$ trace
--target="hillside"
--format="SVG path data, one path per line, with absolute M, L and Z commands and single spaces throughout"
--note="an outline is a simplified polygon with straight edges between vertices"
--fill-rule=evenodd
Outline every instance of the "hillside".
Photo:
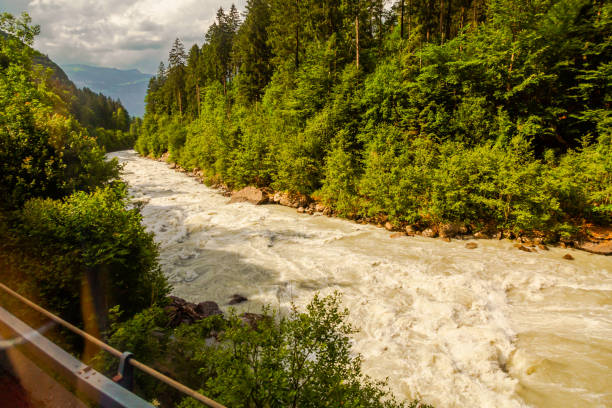
M 312 199 L 338 215 L 410 233 L 417 231 L 431 237 L 455 235 L 461 230 L 482 236 L 526 236 L 544 240 L 573 242 L 589 224 L 609 225 L 612 221 L 612 69 L 612 3 L 566 0 L 542 2 L 487 0 L 460 6 L 458 2 L 397 1 L 390 11 L 379 0 L 335 1 L 304 0 L 297 5 L 280 0 L 250 0 L 245 15 L 220 9 L 202 44 L 185 45 L 177 38 L 149 89 L 144 127 L 134 147 L 143 155 L 160 156 L 168 151 L 170 158 L 185 169 L 197 169 L 213 183 L 223 183 L 236 190 L 248 185 L 301 195 L 303 210 Z
M 115 99 L 119 99 L 123 104 L 131 115 L 136 116 L 143 116 L 144 112 L 144 98 L 146 94 L 149 80 L 151 75 L 143 73 L 135 69 L 129 70 L 121 70 L 113 68 L 96 67 L 79 64 L 66 64 L 62 66 L 69 78 L 79 87 L 86 87 L 95 92 L 102 93 Z

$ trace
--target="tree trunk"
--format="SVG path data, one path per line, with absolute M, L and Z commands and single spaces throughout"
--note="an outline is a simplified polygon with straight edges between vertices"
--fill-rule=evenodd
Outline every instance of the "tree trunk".
M 445 39 L 446 41 L 450 40 L 451 36 L 451 20 L 452 4 L 452 0 L 447 0 L 447 7 L 445 19 Z
M 300 21 L 299 4 L 299 0 L 295 2 L 296 12 L 296 31 L 295 35 L 296 39 L 295 52 L 295 64 L 296 70 L 299 66 L 299 33 L 300 35 L 299 28 Z
M 198 112 L 198 119 L 201 115 L 201 109 L 200 92 L 199 85 L 200 84 L 196 83 L 196 96 Z
M 401 6 L 400 23 L 400 27 L 401 37 L 403 40 L 404 36 L 404 0 L 401 0 Z
M 409 0 L 408 7 L 408 36 L 409 40 L 411 36 L 411 20 L 412 4 L 412 0 Z
M 356 41 L 356 66 L 359 67 L 359 60 L 360 56 L 359 45 L 359 14 L 357 14 L 355 21 Z
M 81 307 L 85 331 L 95 337 L 100 338 L 107 330 L 109 326 L 108 317 L 108 312 L 109 308 L 107 295 L 109 295 L 106 274 L 103 269 L 98 269 L 86 268 L 84 276 L 81 283 Z M 97 347 L 86 341 L 83 357 L 86 360 L 93 358 L 98 351 Z
M 444 0 L 440 0 L 439 21 L 439 29 L 440 43 L 444 43 L 445 38 L 444 37 Z
M 177 100 L 178 100 L 179 111 L 182 116 L 182 106 L 181 95 L 180 88 L 177 92 L 177 96 L 178 96 Z

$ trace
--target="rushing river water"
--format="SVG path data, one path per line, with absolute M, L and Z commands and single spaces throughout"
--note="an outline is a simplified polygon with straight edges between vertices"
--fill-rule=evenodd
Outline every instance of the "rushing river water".
M 350 320 L 362 330 L 355 337 L 355 350 L 363 355 L 365 372 L 378 379 L 387 377 L 394 393 L 401 398 L 420 398 L 439 407 L 612 407 L 612 258 L 556 248 L 531 254 L 516 250 L 510 241 L 478 241 L 478 249 L 467 249 L 464 241 L 446 242 L 418 237 L 391 239 L 388 232 L 375 227 L 322 216 L 298 214 L 295 210 L 275 205 L 256 206 L 246 203 L 227 204 L 227 198 L 187 176 L 169 169 L 165 164 L 138 157 L 133 151 L 111 154 L 125 164 L 124 177 L 135 200 L 144 201 L 143 220 L 161 246 L 161 266 L 174 287 L 174 293 L 191 301 L 213 300 L 225 307 L 232 294 L 239 293 L 250 299 L 238 309 L 258 312 L 263 303 L 287 308 L 291 301 L 303 306 L 317 293 L 342 292 L 344 305 L 350 309 Z M 574 261 L 561 258 L 570 252 Z

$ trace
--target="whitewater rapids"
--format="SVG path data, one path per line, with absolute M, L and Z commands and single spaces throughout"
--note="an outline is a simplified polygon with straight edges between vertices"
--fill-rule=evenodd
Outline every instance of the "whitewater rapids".
M 393 392 L 400 398 L 419 398 L 438 407 L 612 407 L 612 258 L 556 248 L 531 254 L 516 250 L 510 241 L 477 241 L 478 249 L 467 249 L 464 241 L 446 242 L 418 237 L 390 238 L 390 233 L 376 227 L 318 215 L 298 214 L 295 210 L 275 205 L 256 206 L 246 203 L 227 204 L 229 199 L 186 175 L 171 170 L 163 163 L 141 158 L 133 150 L 110 154 L 125 165 L 123 176 L 134 200 L 142 202 L 144 223 L 160 245 L 162 268 L 174 288 L 174 294 L 195 302 L 211 300 L 226 308 L 232 294 L 242 294 L 250 300 L 238 306 L 239 311 L 258 312 L 263 304 L 284 308 L 294 301 L 299 307 L 307 304 L 315 293 L 327 294 L 340 290 L 344 304 L 350 311 L 350 321 L 361 329 L 354 337 L 354 349 L 363 355 L 365 372 L 376 379 L 388 378 Z M 569 252 L 576 260 L 561 259 Z

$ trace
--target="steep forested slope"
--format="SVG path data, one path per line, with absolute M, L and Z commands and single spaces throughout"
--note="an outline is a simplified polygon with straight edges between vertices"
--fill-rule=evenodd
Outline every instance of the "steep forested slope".
M 131 115 L 142 117 L 144 114 L 144 100 L 147 89 L 147 84 L 152 75 L 142 73 L 136 69 L 126 70 L 121 70 L 112 68 L 96 67 L 80 64 L 67 64 L 63 66 L 67 74 L 76 85 L 83 88 L 88 88 L 121 101 Z
M 238 187 L 250 184 L 309 195 L 328 204 L 338 214 L 353 218 L 392 222 L 397 227 L 412 224 L 419 229 L 451 223 L 476 231 L 545 235 L 550 239 L 571 238 L 584 223 L 610 223 L 612 213 L 611 81 L 612 77 L 612 7 L 609 2 L 585 0 L 438 0 L 396 1 L 388 11 L 381 0 L 320 1 L 249 0 L 244 18 L 235 10 L 219 11 L 202 44 L 193 45 L 187 52 L 179 39 L 174 43 L 167 62 L 150 82 L 144 126 L 136 147 L 142 154 L 159 156 L 166 151 L 184 167 L 201 169 L 208 178 Z
M 31 56 L 33 68 L 57 97 L 61 99 L 68 110 L 98 141 L 102 145 L 108 150 L 122 149 L 131 147 L 135 139 L 135 130 L 130 131 L 131 118 L 121 102 L 103 94 L 94 92 L 85 87 L 79 88 L 71 81 L 63 70 L 47 56 L 31 48 Z M 6 33 L 0 30 L 0 36 L 8 41 L 11 37 Z M 21 43 L 22 48 L 27 46 Z

